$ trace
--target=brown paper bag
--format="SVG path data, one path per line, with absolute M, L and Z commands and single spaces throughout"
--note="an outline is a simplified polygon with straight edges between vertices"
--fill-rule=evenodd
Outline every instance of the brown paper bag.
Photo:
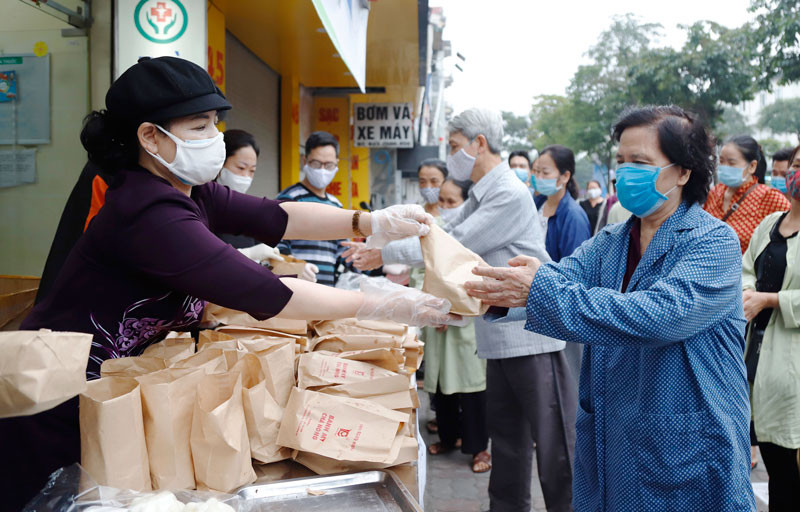
M 312 353 L 302 354 L 299 358 L 297 377 L 298 377 L 298 387 L 302 389 L 369 381 L 383 377 L 393 376 L 395 373 L 378 366 L 365 362 L 342 358 L 322 353 L 314 352 Z
M 402 371 L 404 367 L 405 361 L 403 350 L 394 348 L 380 348 L 376 349 L 349 351 L 337 353 L 326 351 L 315 351 L 321 353 L 335 355 L 341 358 L 366 362 L 397 373 Z
M 42 330 L 40 331 L 16 331 L 0 332 L 0 407 L 0 418 L 32 415 L 52 408 L 78 395 L 86 390 L 86 369 L 88 362 L 92 338 L 89 334 Z
M 197 352 L 196 354 L 173 364 L 171 368 L 190 368 L 203 369 L 208 374 L 224 373 L 229 368 L 229 355 L 226 359 L 226 351 L 221 349 L 209 349 Z M 230 363 L 232 366 L 236 359 Z
M 151 483 L 147 450 L 144 431 L 141 396 L 138 382 L 134 378 L 116 377 L 109 377 L 89 382 L 85 393 L 80 396 L 79 417 L 81 441 L 81 466 L 101 485 L 138 491 L 151 491 Z
M 208 489 L 224 492 L 230 492 L 255 480 L 255 474 L 252 467 L 246 422 L 243 409 L 241 376 L 237 371 L 228 373 L 204 376 L 198 385 L 191 430 L 191 447 L 197 485 L 198 489 Z
M 166 339 L 152 345 L 143 351 L 142 356 L 147 357 L 155 357 L 164 360 L 167 366 L 191 356 L 195 353 L 195 341 L 190 337 L 167 337 Z
M 285 339 L 292 339 L 297 345 L 298 352 L 305 352 L 308 345 L 308 338 L 305 336 L 297 335 L 266 329 L 254 327 L 235 326 L 231 325 L 217 328 L 216 332 L 223 333 L 237 339 L 253 339 L 262 338 L 274 340 Z
M 235 339 L 234 337 L 222 332 L 213 330 L 206 329 L 199 332 L 197 347 L 198 352 L 206 343 L 222 341 L 226 341 Z
M 307 334 L 308 326 L 306 320 L 296 320 L 273 317 L 269 319 L 259 321 L 247 313 L 226 308 L 213 304 L 209 303 L 204 310 L 203 323 L 215 325 L 217 324 L 243 326 L 246 327 L 256 327 L 305 336 Z
M 296 451 L 294 455 L 294 460 L 317 474 L 324 475 L 342 473 L 367 471 L 387 468 L 401 464 L 406 464 L 418 459 L 418 442 L 412 437 L 397 435 L 392 444 L 393 459 L 389 461 L 383 462 L 372 462 L 339 460 L 308 452 Z
M 369 320 L 359 320 L 355 318 L 347 318 L 343 319 L 318 321 L 310 323 L 317 336 L 324 336 L 334 334 L 374 334 L 376 333 L 403 336 L 407 333 L 408 329 L 407 325 L 389 321 Z
M 165 369 L 166 365 L 165 361 L 159 357 L 141 356 L 135 357 L 127 357 L 108 359 L 102 362 L 101 367 L 101 377 L 128 377 L 132 378 Z
M 410 419 L 408 415 L 387 409 L 368 400 L 353 399 L 328 395 L 294 387 L 285 411 L 278 438 L 278 444 L 298 450 L 310 452 L 339 460 L 382 462 L 395 459 L 396 453 L 392 453 L 394 439 L 401 427 Z
M 332 352 L 339 352 L 361 350 L 366 350 L 378 348 L 402 348 L 404 339 L 400 336 L 389 335 L 385 334 L 335 334 L 316 338 L 311 342 L 310 351 L 326 350 Z
M 205 374 L 201 369 L 166 369 L 147 375 L 138 377 L 141 391 L 145 434 L 150 466 L 150 474 L 154 489 L 195 489 L 195 483 L 191 452 L 190 437 L 193 411 L 196 400 L 197 385 Z
M 280 276 L 299 276 L 304 271 L 306 263 L 305 261 L 293 257 L 289 255 L 283 255 L 284 261 L 270 260 L 270 267 L 273 273 Z
M 250 444 L 251 457 L 257 461 L 264 463 L 274 462 L 286 459 L 291 456 L 291 450 L 277 445 L 277 438 L 283 413 L 283 409 L 275 400 L 266 388 L 265 375 L 258 357 L 253 354 L 245 354 L 230 371 L 235 372 L 240 372 L 242 376 L 243 403 L 248 435 Z
M 281 407 L 285 407 L 292 389 L 296 382 L 294 368 L 294 362 L 295 356 L 294 347 L 288 344 L 272 347 L 266 350 L 255 353 L 261 363 L 265 376 L 265 383 L 268 390 L 275 400 Z
M 419 369 L 423 361 L 424 349 L 424 343 L 412 336 L 407 335 L 403 343 L 403 351 L 405 359 L 405 366 L 408 371 L 413 372 Z
M 406 375 L 396 374 L 391 376 L 378 378 L 371 381 L 365 381 L 326 387 L 318 391 L 326 394 L 361 399 L 368 399 L 389 409 L 411 409 L 419 406 L 418 397 L 415 389 L 409 389 L 410 376 Z
M 467 295 L 463 284 L 468 281 L 473 281 L 477 278 L 471 273 L 474 267 L 486 264 L 482 258 L 468 249 L 438 226 L 433 225 L 428 235 L 420 238 L 422 253 L 425 264 L 425 275 L 422 291 L 450 301 L 452 305 L 450 312 L 464 316 L 478 316 L 484 314 L 488 309 L 488 305 L 484 305 L 481 300 Z
M 264 484 L 284 480 L 316 476 L 316 473 L 303 466 L 291 459 L 281 461 L 267 464 L 255 464 L 254 468 L 257 478 L 256 484 Z

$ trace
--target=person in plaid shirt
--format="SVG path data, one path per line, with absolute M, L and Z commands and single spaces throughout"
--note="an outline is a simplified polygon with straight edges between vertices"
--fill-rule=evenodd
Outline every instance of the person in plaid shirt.
M 704 207 L 707 212 L 729 224 L 734 230 L 739 238 L 743 255 L 747 249 L 754 231 L 764 218 L 777 211 L 786 211 L 790 209 L 790 203 L 780 191 L 764 184 L 764 178 L 767 166 L 763 151 L 758 143 L 750 136 L 743 135 L 730 138 L 720 151 L 718 174 L 721 183 L 712 188 Z

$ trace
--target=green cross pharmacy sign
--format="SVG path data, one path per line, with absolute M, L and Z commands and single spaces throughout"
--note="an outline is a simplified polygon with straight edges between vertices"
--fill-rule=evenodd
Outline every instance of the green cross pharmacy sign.
M 207 0 L 114 0 L 114 78 L 118 78 L 123 72 L 143 57 L 173 56 L 189 60 L 204 68 L 207 67 L 208 44 L 207 39 Z
M 142 36 L 153 43 L 166 44 L 176 41 L 184 34 L 188 25 L 188 14 L 183 4 L 178 0 L 140 0 L 134 11 L 134 22 L 137 30 Z

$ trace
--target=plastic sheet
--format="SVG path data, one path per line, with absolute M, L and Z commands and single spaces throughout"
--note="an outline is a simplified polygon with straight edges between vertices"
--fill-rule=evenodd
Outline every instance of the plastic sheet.
M 24 508 L 22 512 L 125 512 L 133 510 L 139 512 L 138 508 L 132 509 L 134 502 L 143 498 L 156 495 L 164 491 L 140 492 L 112 488 L 98 485 L 78 463 L 55 471 L 50 477 L 48 482 L 39 494 Z M 182 504 L 204 504 L 213 499 L 231 508 L 207 509 L 201 506 L 194 510 L 206 510 L 215 512 L 222 510 L 240 512 L 248 512 L 244 502 L 239 496 L 206 491 L 182 490 L 172 492 Z

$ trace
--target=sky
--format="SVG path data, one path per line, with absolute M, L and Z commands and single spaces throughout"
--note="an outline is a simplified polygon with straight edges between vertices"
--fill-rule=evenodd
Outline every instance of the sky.
M 454 82 L 446 91 L 446 98 L 456 112 L 475 106 L 511 111 L 519 115 L 528 114 L 535 96 L 543 94 L 563 94 L 578 65 L 588 62 L 584 54 L 596 41 L 600 33 L 609 27 L 613 16 L 630 12 L 640 17 L 643 22 L 660 23 L 664 28 L 661 43 L 680 48 L 684 39 L 678 24 L 690 24 L 700 20 L 710 20 L 729 27 L 739 26 L 753 17 L 747 10 L 751 0 L 449 0 L 430 0 L 430 6 L 441 6 L 446 20 L 443 39 L 452 41 L 453 54 L 458 51 L 466 57 L 465 63 L 451 56 L 445 64 L 453 70 Z M 463 72 L 454 69 L 455 61 L 463 68 Z

